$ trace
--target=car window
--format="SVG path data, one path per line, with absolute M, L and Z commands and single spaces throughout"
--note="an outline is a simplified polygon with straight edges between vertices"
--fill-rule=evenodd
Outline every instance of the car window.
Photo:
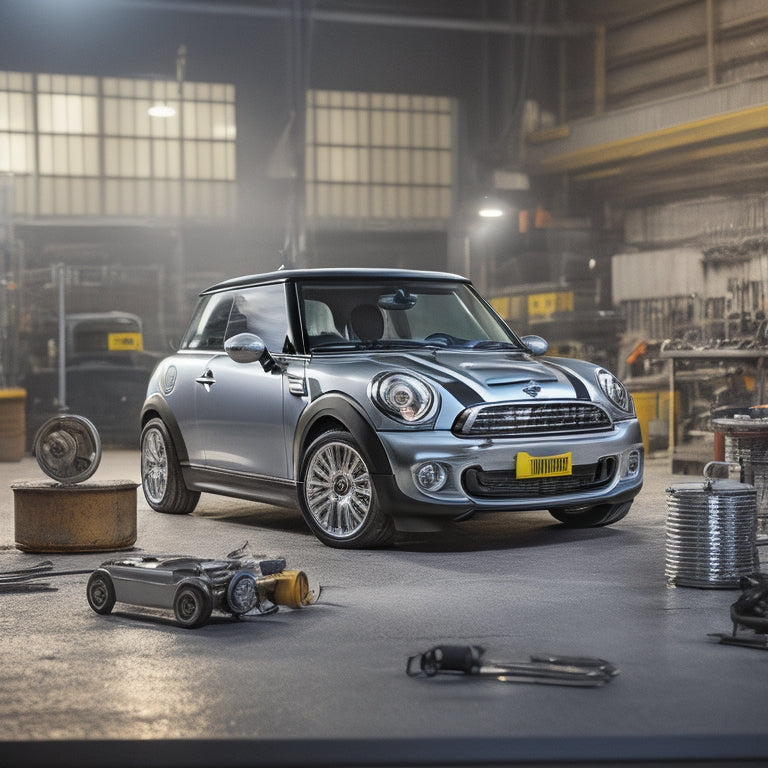
M 282 283 L 257 286 L 241 290 L 234 294 L 224 338 L 229 338 L 237 333 L 248 332 L 258 335 L 264 342 L 268 350 L 275 353 L 292 351 L 288 322 L 284 285 Z
M 233 303 L 233 296 L 228 293 L 205 295 L 199 302 L 187 331 L 181 343 L 181 349 L 218 350 L 223 349 L 224 339 L 231 308 Z
M 310 349 L 339 350 L 350 347 L 350 342 L 393 344 L 397 342 L 424 343 L 434 334 L 446 335 L 459 343 L 474 342 L 516 343 L 516 339 L 467 285 L 455 282 L 362 280 L 351 282 L 326 282 L 315 284 L 307 283 L 299 286 L 304 322 Z

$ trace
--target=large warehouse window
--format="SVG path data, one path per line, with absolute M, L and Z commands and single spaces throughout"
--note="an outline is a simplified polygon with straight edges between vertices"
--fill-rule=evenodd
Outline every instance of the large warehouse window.
M 20 215 L 61 215 L 169 217 L 189 216 L 228 217 L 235 216 L 235 145 L 236 133 L 234 85 L 186 82 L 180 86 L 176 81 L 85 77 L 81 76 L 0 72 L 0 173 L 13 173 L 15 208 Z M 161 104 L 166 108 L 158 114 L 151 107 Z
M 324 221 L 344 221 L 409 220 L 415 225 L 441 225 L 451 217 L 455 158 L 455 102 L 447 97 L 397 94 L 327 91 L 315 90 L 307 93 L 306 155 L 307 217 L 317 223 Z

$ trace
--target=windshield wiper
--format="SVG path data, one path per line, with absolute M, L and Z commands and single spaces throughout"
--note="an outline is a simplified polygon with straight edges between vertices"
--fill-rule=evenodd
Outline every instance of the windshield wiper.
M 494 350 L 507 350 L 524 351 L 517 345 L 512 342 L 488 340 L 476 340 L 478 341 L 469 342 L 468 346 L 473 349 Z
M 404 339 L 400 340 L 396 339 L 381 339 L 379 340 L 366 341 L 360 340 L 346 340 L 332 341 L 314 345 L 310 348 L 312 352 L 356 351 L 362 350 L 369 351 L 384 351 L 388 350 L 422 348 L 424 342 Z

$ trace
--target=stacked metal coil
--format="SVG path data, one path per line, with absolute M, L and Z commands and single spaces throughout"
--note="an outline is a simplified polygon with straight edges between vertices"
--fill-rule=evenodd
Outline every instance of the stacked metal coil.
M 756 492 L 753 486 L 730 480 L 713 480 L 707 477 L 703 482 L 678 484 L 667 489 L 666 552 L 665 576 L 668 585 L 710 588 L 737 588 L 741 577 L 756 573 L 759 569 L 756 541 Z
M 732 429 L 732 434 L 726 433 L 724 441 L 725 462 L 738 462 L 742 468 L 742 482 L 755 486 L 757 498 L 757 545 L 763 545 L 768 544 L 768 437 L 757 437 L 753 434 L 743 435 Z M 751 421 L 750 425 L 760 424 L 764 432 L 768 424 L 762 418 L 759 422 Z M 737 423 L 741 427 L 743 423 Z

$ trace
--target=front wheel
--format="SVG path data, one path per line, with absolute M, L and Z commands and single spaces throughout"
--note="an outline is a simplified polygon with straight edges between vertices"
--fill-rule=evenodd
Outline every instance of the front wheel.
M 302 514 L 313 533 L 327 546 L 339 548 L 366 548 L 388 544 L 394 536 L 394 524 L 391 517 L 383 512 L 379 506 L 369 467 L 357 443 L 349 433 L 341 430 L 332 430 L 321 435 L 310 445 L 303 459 L 301 473 L 302 489 L 300 496 Z
M 632 504 L 632 501 L 614 504 L 608 503 L 576 509 L 558 509 L 550 510 L 550 514 L 558 521 L 572 528 L 600 527 L 613 524 L 626 516 Z
M 141 433 L 141 472 L 142 488 L 148 504 L 156 511 L 173 514 L 185 514 L 193 511 L 200 497 L 200 493 L 187 490 L 185 486 L 175 447 L 165 424 L 160 418 L 154 418 L 147 422 Z
M 90 576 L 87 583 L 86 593 L 88 602 L 91 608 L 97 613 L 103 615 L 109 614 L 112 610 L 116 601 L 116 595 L 113 582 L 111 578 L 106 572 L 100 571 L 94 571 Z
M 211 595 L 200 587 L 191 584 L 187 584 L 180 587 L 176 593 L 173 606 L 175 618 L 179 624 L 186 628 L 199 628 L 208 622 L 212 613 L 213 603 Z

